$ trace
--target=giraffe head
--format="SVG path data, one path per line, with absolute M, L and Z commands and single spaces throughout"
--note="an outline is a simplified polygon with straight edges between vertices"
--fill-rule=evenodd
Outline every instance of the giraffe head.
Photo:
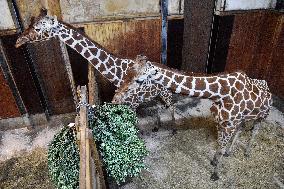
M 157 74 L 157 70 L 156 69 L 151 63 L 146 56 L 142 55 L 137 55 L 136 59 L 135 61 L 136 65 L 140 65 L 137 70 L 136 78 L 136 82 L 141 83 L 146 82 L 153 79 L 152 77 L 156 74 Z
M 40 14 L 37 18 L 32 17 L 31 22 L 28 28 L 19 36 L 17 40 L 16 45 L 17 48 L 26 43 L 30 43 L 35 42 L 47 40 L 53 37 L 55 37 L 56 32 L 59 28 L 58 27 L 58 22 L 56 17 L 49 16 L 47 15 L 47 11 L 46 9 L 42 9 Z

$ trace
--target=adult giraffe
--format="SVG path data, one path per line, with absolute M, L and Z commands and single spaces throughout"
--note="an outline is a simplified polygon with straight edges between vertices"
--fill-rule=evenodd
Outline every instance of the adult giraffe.
M 123 87 L 118 90 L 113 99 L 113 103 L 134 104 L 141 99 L 148 100 L 152 100 L 156 94 L 167 94 L 167 90 L 177 93 L 193 97 L 206 98 L 212 100 L 213 104 L 210 110 L 215 119 L 218 124 L 217 128 L 218 132 L 218 141 L 220 148 L 216 153 L 211 164 L 215 166 L 214 172 L 211 177 L 213 181 L 218 179 L 218 165 L 223 155 L 228 155 L 240 132 L 236 133 L 246 121 L 254 120 L 256 122 L 254 126 L 253 136 L 250 141 L 246 150 L 248 156 L 254 136 L 259 127 L 262 120 L 266 118 L 272 105 L 272 95 L 265 80 L 252 79 L 243 72 L 224 73 L 212 75 L 189 74 L 175 70 L 163 65 L 147 61 L 146 57 L 138 57 L 135 64 L 139 65 L 137 71 L 133 74 L 133 78 L 128 80 Z M 232 144 L 228 149 L 227 144 L 235 133 Z M 156 92 L 160 90 L 160 93 Z
M 94 66 L 101 74 L 118 88 L 123 84 L 125 80 L 133 77 L 133 67 L 135 62 L 130 59 L 121 58 L 112 54 L 100 45 L 75 29 L 71 26 L 67 24 L 57 20 L 57 18 L 52 16 L 47 15 L 47 10 L 42 9 L 40 14 L 37 18 L 32 18 L 31 22 L 29 26 L 18 38 L 16 43 L 16 47 L 19 47 L 24 44 L 27 43 L 39 42 L 51 39 L 52 38 L 57 38 L 75 50 L 80 54 L 86 59 L 88 60 L 90 64 Z M 159 90 L 156 96 L 160 96 L 163 101 L 164 99 L 166 103 L 171 100 L 172 96 L 170 92 L 166 98 L 162 92 L 160 95 Z M 160 118 L 158 114 L 157 115 L 158 124 L 160 122 Z M 138 106 L 132 106 L 134 110 Z

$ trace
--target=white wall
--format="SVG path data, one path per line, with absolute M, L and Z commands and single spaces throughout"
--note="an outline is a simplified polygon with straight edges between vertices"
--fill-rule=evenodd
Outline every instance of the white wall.
M 275 8 L 276 4 L 276 0 L 225 0 L 217 0 L 217 4 L 216 7 L 217 11 L 223 11 L 223 7 L 225 11 L 240 10 L 244 10 L 263 9 L 271 9 Z
M 227 0 L 226 2 L 226 6 L 225 10 L 242 10 L 259 9 L 265 9 L 274 8 L 276 4 L 276 0 Z

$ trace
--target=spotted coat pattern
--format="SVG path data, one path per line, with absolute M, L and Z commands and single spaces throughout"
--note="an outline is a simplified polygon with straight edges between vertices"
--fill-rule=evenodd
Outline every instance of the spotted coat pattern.
M 246 121 L 253 120 L 261 120 L 267 117 L 272 104 L 272 97 L 266 81 L 262 80 L 253 79 L 249 77 L 243 72 L 223 73 L 215 75 L 205 75 L 189 74 L 175 70 L 169 68 L 160 64 L 155 63 L 148 61 L 140 61 L 146 68 L 133 78 L 132 82 L 126 87 L 115 95 L 115 103 L 120 103 L 135 104 L 143 101 L 151 100 L 158 95 L 164 93 L 170 96 L 171 92 L 187 95 L 194 97 L 205 98 L 212 100 L 213 104 L 210 110 L 215 119 L 218 124 L 218 142 L 223 150 L 240 124 Z M 154 88 L 157 92 L 152 92 Z
M 125 59 L 117 57 L 110 53 L 98 44 L 79 32 L 75 29 L 68 25 L 58 21 L 55 17 L 51 16 L 47 16 L 46 13 L 42 13 L 40 16 L 33 20 L 30 26 L 18 39 L 16 43 L 16 47 L 18 47 L 25 43 L 31 42 L 42 41 L 47 40 L 54 37 L 57 37 L 63 42 L 75 50 L 80 54 L 86 59 L 88 60 L 90 64 L 94 66 L 100 73 L 117 87 L 119 87 L 123 83 L 124 79 L 127 75 L 127 70 L 133 65 L 134 61 L 130 59 Z

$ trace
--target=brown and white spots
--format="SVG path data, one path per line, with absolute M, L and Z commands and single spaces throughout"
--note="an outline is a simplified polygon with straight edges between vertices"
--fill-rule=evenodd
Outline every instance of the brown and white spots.
M 245 100 L 242 100 L 240 104 L 240 112 L 243 112 L 245 108 L 246 104 Z
M 239 104 L 243 98 L 243 96 L 241 92 L 238 92 L 234 97 L 234 102 L 237 104 Z
M 210 84 L 214 83 L 217 79 L 217 77 L 208 77 L 210 78 L 206 78 L 207 82 Z
M 224 103 L 224 108 L 228 110 L 229 111 L 232 109 L 233 105 L 233 103 Z
M 232 116 L 234 116 L 238 114 L 240 110 L 240 106 L 239 105 L 235 105 L 232 110 L 231 112 Z
M 75 30 L 71 30 L 73 31 L 73 36 L 72 34 L 73 39 L 75 39 L 77 41 L 83 40 L 83 36 L 76 31 Z
M 257 98 L 257 95 L 253 92 L 250 93 L 250 97 L 254 102 Z
M 209 90 L 213 92 L 214 93 L 218 93 L 219 86 L 218 83 L 214 83 L 209 85 Z
M 81 40 L 81 45 L 86 48 L 87 46 L 86 42 L 82 41 Z
M 243 95 L 245 100 L 248 100 L 250 97 L 249 93 L 247 89 L 244 89 Z
M 195 83 L 195 90 L 205 91 L 204 90 L 206 89 L 206 85 L 205 80 L 204 78 L 196 78 Z
M 87 60 L 90 56 L 91 56 L 90 51 L 86 50 L 88 51 L 85 51 L 84 56 Z
M 223 109 L 221 110 L 222 120 L 228 120 L 229 118 L 229 113 L 225 110 Z
M 212 95 L 210 92 L 206 91 L 203 93 L 203 98 L 210 98 Z
M 230 86 L 229 86 L 227 81 L 223 79 L 219 79 L 219 83 L 221 84 L 220 93 L 221 95 L 225 95 L 229 93 L 230 91 Z
M 74 43 L 74 39 L 71 38 L 67 40 L 66 39 L 65 43 L 70 46 Z
M 77 51 L 78 52 L 80 53 L 82 51 L 83 47 L 79 44 L 77 43 L 74 47 Z
M 253 110 L 254 108 L 254 104 L 252 100 L 248 100 L 247 102 L 247 106 L 246 106 L 249 110 Z
M 235 84 L 235 86 L 238 91 L 242 91 L 244 89 L 244 85 L 239 81 L 236 81 Z

